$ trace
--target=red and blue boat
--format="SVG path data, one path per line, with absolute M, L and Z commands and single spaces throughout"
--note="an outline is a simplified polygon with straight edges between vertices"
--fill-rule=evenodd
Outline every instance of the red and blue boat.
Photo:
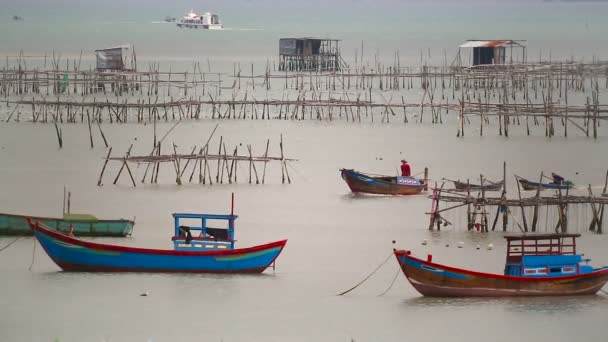
M 507 240 L 507 254 L 504 274 L 484 273 L 447 266 L 433 262 L 431 254 L 425 260 L 412 256 L 411 251 L 401 250 L 393 251 L 402 270 L 408 280 L 418 292 L 425 296 L 438 297 L 491 297 L 514 296 L 557 296 L 595 294 L 608 282 L 608 267 L 594 268 L 588 264 L 589 259 L 584 260 L 580 254 L 576 254 L 576 239 L 581 234 L 537 234 L 533 235 L 522 235 L 504 236 Z
M 235 249 L 234 222 L 239 216 L 232 214 L 226 215 L 174 213 L 175 233 L 173 239 L 174 250 L 151 249 L 120 246 L 84 241 L 53 230 L 38 221 L 28 220 L 35 236 L 51 259 L 64 271 L 99 272 L 148 272 L 201 273 L 260 273 L 272 266 L 286 244 L 287 240 L 278 241 L 246 248 Z M 215 224 L 223 221 L 227 224 L 227 228 L 213 228 L 208 225 L 211 221 Z M 199 232 L 198 236 L 193 236 L 192 232 Z M 185 223 L 195 222 L 193 226 Z
M 376 176 L 356 171 L 352 169 L 341 169 L 341 175 L 353 193 L 365 193 L 387 195 L 415 195 L 427 190 L 427 181 L 412 177 L 390 176 Z

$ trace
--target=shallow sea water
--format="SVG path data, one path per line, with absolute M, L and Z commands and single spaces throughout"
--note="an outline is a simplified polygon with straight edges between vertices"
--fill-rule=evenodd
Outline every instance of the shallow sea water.
M 240 247 L 286 238 L 290 239 L 275 268 L 257 276 L 124 274 L 63 274 L 38 246 L 35 250 L 31 238 L 22 239 L 0 254 L 2 278 L 0 334 L 5 341 L 47 341 L 59 336 L 62 341 L 121 341 L 262 340 L 385 341 L 410 340 L 435 341 L 439 339 L 472 340 L 492 339 L 497 341 L 542 339 L 569 340 L 584 330 L 587 340 L 602 340 L 603 333 L 597 328 L 608 309 L 608 300 L 602 295 L 572 298 L 498 299 L 423 299 L 406 281 L 392 257 L 368 282 L 341 298 L 335 295 L 353 286 L 388 257 L 394 247 L 411 249 L 420 256 L 431 253 L 437 262 L 501 273 L 505 249 L 501 233 L 481 234 L 450 225 L 440 232 L 427 231 L 430 202 L 424 195 L 411 197 L 353 196 L 337 172 L 342 167 L 352 167 L 370 172 L 392 174 L 404 155 L 412 162 L 415 174 L 428 165 L 432 178 L 464 178 L 479 170 L 492 179 L 500 178 L 502 160 L 508 160 L 508 174 L 534 175 L 540 169 L 561 168 L 567 174 L 579 173 L 580 180 L 602 186 L 606 161 L 588 155 L 600 155 L 607 145 L 604 138 L 592 143 L 586 138 L 526 138 L 479 137 L 456 138 L 452 126 L 285 122 L 222 121 L 216 134 L 227 137 L 229 146 L 239 143 L 262 147 L 266 138 L 271 137 L 271 154 L 277 153 L 277 136 L 283 132 L 286 156 L 299 159 L 289 167 L 293 184 L 281 184 L 280 166 L 268 164 L 267 185 L 248 185 L 246 168 L 239 169 L 239 184 L 188 185 L 176 186 L 169 165 L 161 169 L 159 185 L 145 185 L 132 188 L 126 176 L 112 186 L 118 165 L 107 168 L 103 188 L 95 185 L 106 152 L 104 148 L 89 149 L 86 127 L 64 125 L 65 146 L 62 151 L 52 144 L 54 132 L 51 126 L 19 123 L 0 125 L 3 190 L 0 196 L 3 211 L 50 215 L 61 213 L 62 186 L 67 185 L 72 192 L 72 211 L 94 213 L 100 217 L 137 217 L 133 236 L 125 239 L 100 238 L 95 240 L 124 245 L 170 248 L 171 212 L 182 211 L 228 213 L 231 191 L 236 193 L 237 239 Z M 124 125 L 103 128 L 115 151 L 125 151 L 133 140 L 125 137 L 138 136 L 135 153 L 146 153 L 152 133 L 151 127 Z M 206 139 L 216 122 L 182 122 L 170 137 L 183 150 Z M 585 234 L 578 247 L 598 264 L 607 261 L 606 236 Z M 397 282 L 384 296 L 377 296 L 387 289 L 397 272 Z M 141 177 L 144 171 L 142 166 L 133 171 Z M 13 238 L 0 238 L 2 247 Z M 492 251 L 484 249 L 490 242 L 496 246 Z M 163 124 L 158 131 L 168 130 L 171 124 Z M 37 137 L 26 143 L 22 136 Z M 454 247 L 462 240 L 466 248 Z M 35 252 L 32 270 L 27 271 Z
M 109 165 L 102 188 L 95 186 L 107 151 L 96 135 L 96 148 L 89 149 L 87 125 L 62 125 L 65 147 L 57 149 L 54 126 L 24 122 L 0 123 L 0 212 L 59 216 L 64 185 L 72 192 L 72 211 L 93 213 L 101 218 L 136 218 L 133 236 L 125 239 L 100 238 L 95 241 L 132 246 L 171 248 L 172 212 L 228 213 L 232 191 L 236 194 L 237 245 L 241 247 L 287 238 L 287 244 L 274 269 L 255 275 L 76 274 L 63 273 L 30 238 L 22 238 L 0 253 L 0 341 L 368 341 L 572 341 L 605 341 L 602 325 L 608 312 L 608 298 L 603 294 L 583 297 L 500 299 L 434 299 L 421 297 L 401 274 L 393 257 L 368 281 L 346 296 L 336 296 L 368 275 L 397 248 L 410 249 L 420 257 L 430 253 L 436 262 L 488 272 L 502 272 L 505 250 L 501 231 L 488 234 L 467 231 L 461 224 L 444 227 L 441 232 L 427 230 L 430 201 L 426 195 L 404 197 L 352 195 L 338 173 L 341 167 L 381 174 L 396 174 L 400 158 L 410 160 L 415 174 L 429 166 L 432 183 L 443 179 L 474 179 L 480 173 L 493 180 L 502 179 L 502 162 L 506 160 L 509 194 L 516 196 L 513 174 L 536 179 L 540 171 L 559 171 L 579 185 L 591 184 L 598 192 L 604 184 L 608 139 L 602 127 L 599 140 L 578 136 L 545 138 L 539 126 L 534 137 L 525 137 L 525 127 L 513 127 L 509 140 L 498 135 L 494 125 L 483 138 L 470 126 L 464 139 L 457 138 L 454 117 L 447 117 L 445 124 L 364 123 L 300 121 L 206 120 L 181 122 L 168 138 L 182 153 L 204 144 L 216 124 L 220 123 L 211 146 L 223 135 L 228 149 L 251 144 L 255 153 L 263 153 L 267 137 L 271 139 L 270 155 L 279 155 L 278 140 L 283 133 L 286 157 L 299 159 L 288 167 L 293 184 L 281 184 L 280 166 L 269 163 L 265 185 L 249 185 L 246 165 L 238 169 L 239 184 L 177 185 L 170 164 L 161 169 L 158 185 L 139 185 L 134 189 L 124 173 L 117 185 L 112 185 L 119 165 Z M 351 59 L 364 39 L 366 59 L 372 60 L 375 53 L 389 60 L 398 49 L 404 61 L 418 66 L 421 51 L 432 51 L 431 63 L 443 64 L 443 47 L 451 57 L 462 40 L 483 35 L 529 39 L 530 56 L 551 51 L 555 58 L 605 56 L 606 4 L 492 4 L 473 2 L 464 7 L 444 2 L 422 3 L 393 3 L 339 2 L 324 5 L 325 12 L 318 15 L 318 5 L 264 2 L 211 3 L 230 29 L 223 32 L 179 31 L 168 25 L 151 23 L 192 6 L 184 2 L 141 6 L 135 2 L 110 1 L 107 6 L 84 4 L 75 7 L 68 0 L 52 5 L 37 1 L 0 3 L 2 13 L 26 13 L 24 23 L 0 21 L 1 55 L 13 55 L 20 50 L 39 56 L 54 49 L 72 59 L 85 49 L 85 63 L 92 61 L 91 49 L 129 41 L 135 44 L 141 61 L 160 61 L 162 69 L 190 67 L 193 60 L 209 60 L 214 70 L 230 73 L 234 62 L 262 66 L 276 53 L 278 37 L 297 35 L 337 36 L 343 39 L 344 55 Z M 116 155 L 123 155 L 133 142 L 133 154 L 149 154 L 153 127 L 135 124 L 101 125 Z M 607 236 L 584 233 L 578 247 L 597 265 L 608 264 Z M 571 221 L 572 230 L 583 231 L 590 213 L 574 208 L 577 217 Z M 463 211 L 446 216 L 450 221 L 463 223 Z M 133 170 L 140 180 L 146 167 L 140 166 Z M 91 12 L 88 26 L 78 13 Z M 158 132 L 170 130 L 172 123 L 161 123 Z M 314 26 L 293 25 L 303 20 L 313 20 Z M 15 238 L 1 237 L 0 249 Z M 271 26 L 263 13 L 274 13 Z M 463 240 L 465 248 L 455 248 Z

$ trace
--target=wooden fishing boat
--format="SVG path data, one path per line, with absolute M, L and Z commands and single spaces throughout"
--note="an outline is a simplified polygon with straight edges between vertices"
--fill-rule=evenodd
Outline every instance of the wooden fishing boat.
M 418 292 L 425 296 L 440 297 L 489 297 L 512 296 L 554 296 L 595 294 L 608 282 L 608 267 L 597 268 L 587 265 L 588 260 L 583 260 L 582 255 L 576 254 L 575 238 L 581 234 L 541 234 L 539 235 L 528 235 L 506 236 L 508 242 L 506 264 L 504 274 L 491 274 L 456 268 L 434 263 L 430 254 L 425 261 L 412 256 L 410 251 L 394 250 L 395 255 L 405 276 Z
M 341 175 L 353 193 L 365 193 L 389 195 L 415 195 L 427 190 L 427 183 L 423 180 L 412 177 L 378 176 L 374 176 L 356 171 L 351 169 L 341 169 Z
M 523 189 L 524 190 L 537 190 L 540 186 L 541 190 L 543 190 L 547 189 L 564 190 L 573 188 L 573 184 L 569 183 L 565 184 L 545 183 L 533 182 L 523 178 L 517 178 Z
M 27 220 L 28 217 L 35 221 L 40 222 L 45 226 L 52 230 L 67 233 L 72 229 L 74 235 L 79 236 L 94 236 L 117 237 L 123 237 L 131 235 L 134 224 L 134 221 L 122 219 L 114 220 L 98 220 L 95 216 L 86 214 L 64 214 L 63 218 L 38 217 L 0 213 L 0 235 L 33 235 Z
M 474 191 L 481 191 L 482 189 L 485 191 L 500 191 L 502 188 L 504 183 L 503 181 L 497 182 L 493 182 L 485 180 L 483 186 L 479 184 L 473 184 L 464 182 L 456 181 L 452 181 L 454 185 L 456 190 L 465 191 L 469 190 Z
M 234 222 L 238 216 L 232 214 L 228 215 L 174 213 L 175 233 L 173 239 L 174 250 L 167 250 L 127 247 L 85 241 L 51 230 L 39 221 L 29 221 L 35 236 L 53 261 L 64 271 L 105 272 L 159 272 L 192 273 L 260 273 L 273 264 L 288 240 L 283 240 L 247 248 L 235 249 Z M 227 228 L 214 228 L 207 226 L 210 220 L 214 222 L 227 221 Z M 185 226 L 182 220 L 200 222 L 200 226 Z M 201 232 L 199 236 L 192 236 L 193 231 Z

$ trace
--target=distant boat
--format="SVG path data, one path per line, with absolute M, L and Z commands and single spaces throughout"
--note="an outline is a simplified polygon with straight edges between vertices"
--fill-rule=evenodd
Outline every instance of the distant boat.
M 166 16 L 164 19 L 165 22 L 176 22 L 176 18 L 174 17 Z
M 218 30 L 224 28 L 220 21 L 218 14 L 213 14 L 206 12 L 200 15 L 195 13 L 192 9 L 190 12 L 183 16 L 183 18 L 177 21 L 177 26 L 181 28 L 190 28 L 203 29 Z
M 15 15 L 11 18 L 15 21 L 20 21 L 24 20 L 23 17 L 16 15 Z
M 427 189 L 427 183 L 423 180 L 412 177 L 378 176 L 374 176 L 350 169 L 341 169 L 341 175 L 353 193 L 365 193 L 391 195 L 411 195 L 418 194 Z
M 504 236 L 507 240 L 507 256 L 504 274 L 493 274 L 456 268 L 434 263 L 430 254 L 424 260 L 412 256 L 410 251 L 402 250 L 393 251 L 404 274 L 413 287 L 424 296 L 439 297 L 492 297 L 515 296 L 557 296 L 595 294 L 608 282 L 608 267 L 594 268 L 586 264 L 589 260 L 583 260 L 582 254 L 577 254 L 575 240 L 580 234 L 533 234 L 527 235 Z
M 28 220 L 36 237 L 51 259 L 64 271 L 109 272 L 164 272 L 187 273 L 260 273 L 272 266 L 286 244 L 287 239 L 252 247 L 236 249 L 234 235 L 234 221 L 239 217 L 233 214 L 226 215 L 173 213 L 175 233 L 172 239 L 174 246 L 173 250 L 126 247 L 85 241 L 51 230 L 39 221 Z M 211 222 L 217 223 L 225 220 L 228 228 L 214 228 L 207 225 Z M 192 236 L 193 231 L 201 232 L 199 236 Z M 184 222 L 197 225 L 186 226 Z
M 485 191 L 498 191 L 502 189 L 504 181 L 496 182 L 492 182 L 485 179 L 483 186 L 479 184 L 475 184 L 457 181 L 452 181 L 454 184 L 456 190 L 465 191 L 470 190 L 475 191 L 479 191 L 483 189 Z
M 28 217 L 36 221 L 40 222 L 48 228 L 58 232 L 67 233 L 72 230 L 74 235 L 79 236 L 96 236 L 123 237 L 131 235 L 134 224 L 131 220 L 120 219 L 114 220 L 98 220 L 95 216 L 87 214 L 64 214 L 63 218 L 38 217 L 12 214 L 0 213 L 0 235 L 33 235 L 27 220 Z
M 537 190 L 540 186 L 541 190 L 550 189 L 560 190 L 572 189 L 574 185 L 569 182 L 563 184 L 549 183 L 542 183 L 530 181 L 526 179 L 522 178 L 517 179 L 521 185 L 524 190 Z

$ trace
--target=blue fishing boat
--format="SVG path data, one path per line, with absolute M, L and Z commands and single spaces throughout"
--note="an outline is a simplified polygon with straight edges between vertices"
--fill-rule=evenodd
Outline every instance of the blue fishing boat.
M 234 222 L 239 217 L 233 214 L 226 215 L 174 213 L 175 233 L 173 237 L 173 250 L 152 249 L 118 246 L 85 241 L 51 230 L 39 221 L 28 220 L 35 236 L 52 260 L 64 271 L 99 272 L 149 272 L 202 273 L 260 273 L 270 266 L 274 267 L 274 262 L 285 246 L 287 239 L 266 244 L 240 249 L 235 248 Z M 215 228 L 208 225 L 210 221 L 215 223 L 225 221 L 227 228 Z M 193 236 L 192 232 L 198 232 L 198 236 Z
M 524 190 L 536 190 L 539 188 L 542 190 L 546 189 L 563 190 L 572 189 L 574 185 L 570 182 L 560 184 L 554 183 L 542 183 L 530 181 L 526 179 L 522 178 L 518 178 L 518 180 Z

